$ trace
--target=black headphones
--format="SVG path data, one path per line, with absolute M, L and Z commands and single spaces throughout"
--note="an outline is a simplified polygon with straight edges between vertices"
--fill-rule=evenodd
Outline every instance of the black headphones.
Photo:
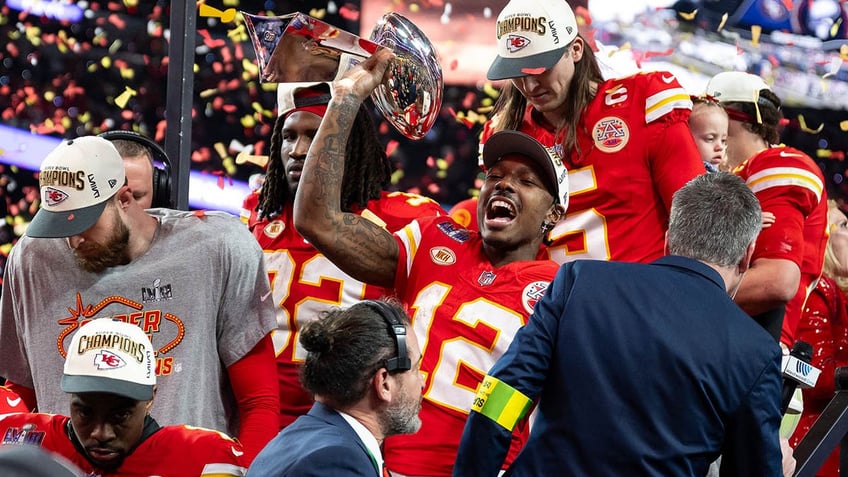
M 164 150 L 154 141 L 138 133 L 132 131 L 118 130 L 100 133 L 98 136 L 110 141 L 119 140 L 124 140 L 137 143 L 149 149 L 151 153 L 153 161 L 152 207 L 163 207 L 172 208 L 173 204 L 171 201 L 171 164 Z M 156 162 L 162 163 L 162 167 L 156 166 Z
M 386 368 L 388 372 L 401 371 L 406 371 L 411 369 L 411 361 L 408 354 L 406 344 L 406 327 L 396 308 L 383 301 L 373 300 L 365 300 L 361 302 L 379 314 L 388 325 L 389 333 L 395 340 L 397 348 L 397 353 L 395 357 L 387 359 L 386 364 Z

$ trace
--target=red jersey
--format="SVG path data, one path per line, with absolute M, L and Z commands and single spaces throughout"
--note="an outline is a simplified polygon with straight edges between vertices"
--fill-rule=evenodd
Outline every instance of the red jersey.
M 0 386 L 0 414 L 14 413 L 19 412 L 28 412 L 29 410 L 19 395 L 7 387 L 5 386 Z
M 562 146 L 555 141 L 555 131 L 551 126 L 538 123 L 532 105 L 528 106 L 519 129 L 562 154 L 569 173 L 569 204 L 564 219 L 557 224 L 548 237 L 554 242 L 547 250 L 547 256 L 560 264 L 578 259 L 596 259 L 635 262 L 650 262 L 664 255 L 664 240 L 673 193 L 693 178 L 706 172 L 687 123 L 692 101 L 672 74 L 665 72 L 649 72 L 618 79 L 612 79 L 599 84 L 597 94 L 584 111 L 577 138 L 579 151 L 562 151 Z M 493 133 L 490 121 L 481 137 L 483 142 Z
M 291 203 L 278 215 L 270 219 L 258 220 L 256 209 L 258 194 L 253 192 L 244 202 L 242 217 L 263 249 L 274 301 L 277 305 L 277 329 L 272 334 L 275 349 L 280 390 L 280 428 L 287 426 L 299 416 L 307 413 L 313 404 L 313 397 L 301 387 L 299 376 L 299 366 L 306 357 L 306 352 L 300 345 L 298 331 L 306 320 L 315 319 L 323 311 L 333 307 L 348 307 L 364 299 L 375 299 L 392 293 L 383 288 L 359 282 L 340 270 L 298 234 L 293 224 L 293 211 Z M 422 196 L 398 192 L 383 192 L 380 199 L 370 201 L 365 209 L 354 211 L 393 232 L 419 217 L 445 214 L 443 210 L 436 202 Z
M 827 239 L 827 200 L 822 172 L 816 163 L 808 156 L 797 149 L 786 147 L 772 147 L 760 152 L 739 165 L 733 172 L 743 178 L 758 198 L 763 211 L 775 214 L 775 224 L 762 230 L 757 239 L 752 263 L 760 258 L 789 260 L 800 266 L 801 278 L 797 292 L 787 305 L 783 322 L 781 341 L 791 348 L 795 340 L 795 332 L 800 320 L 805 300 L 814 287 L 821 273 Z
M 385 440 L 384 453 L 388 469 L 408 475 L 450 476 L 463 428 L 478 386 L 485 374 L 507 349 L 518 329 L 525 324 L 535 304 L 543 295 L 559 266 L 550 260 L 515 262 L 499 267 L 493 267 L 483 252 L 482 240 L 478 232 L 464 229 L 448 216 L 415 221 L 394 235 L 401 249 L 395 281 L 398 296 L 412 311 L 412 324 L 422 349 L 421 371 L 426 378 L 421 413 L 422 427 L 416 434 L 394 436 Z M 510 464 L 527 439 L 527 425 L 518 427 L 506 465 Z
M 803 411 L 795 431 L 790 440 L 790 445 L 794 448 L 807 433 L 834 396 L 835 390 L 835 368 L 848 366 L 848 301 L 837 283 L 827 275 L 823 275 L 807 300 L 802 317 L 797 329 L 797 338 L 811 344 L 813 348 L 812 365 L 820 369 L 821 373 L 814 387 L 803 389 Z M 825 461 L 815 475 L 819 476 L 834 477 L 839 476 L 839 448 L 837 447 Z
M 479 230 L 478 223 L 478 216 L 477 212 L 478 200 L 476 196 L 459 202 L 452 207 L 449 211 L 449 216 L 455 220 L 460 226 L 473 230 Z
M 243 476 L 246 472 L 246 464 L 242 461 L 244 452 L 240 443 L 217 431 L 186 426 L 166 426 L 152 432 L 147 432 L 151 423 L 156 429 L 155 421 L 149 420 L 145 423 L 145 437 L 116 470 L 102 470 L 95 468 L 77 448 L 71 438 L 71 430 L 68 416 L 33 413 L 0 415 L 0 435 L 3 439 L 0 445 L 37 445 L 66 458 L 91 477 L 144 477 L 153 476 L 170 477 Z

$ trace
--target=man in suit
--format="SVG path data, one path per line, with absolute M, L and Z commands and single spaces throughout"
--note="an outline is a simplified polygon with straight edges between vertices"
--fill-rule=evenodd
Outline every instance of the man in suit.
M 321 319 L 309 322 L 301 330 L 300 342 L 308 352 L 301 374 L 303 386 L 315 396 L 315 403 L 310 411 L 280 432 L 260 453 L 248 471 L 248 476 L 277 477 L 311 476 L 344 477 L 360 476 L 371 477 L 385 475 L 381 448 L 384 438 L 392 435 L 416 433 L 421 424 L 419 417 L 423 380 L 419 371 L 421 352 L 407 315 L 398 305 L 382 301 L 366 300 L 345 309 L 334 309 L 324 312 Z
M 647 264 L 582 260 L 563 265 L 526 324 L 481 384 L 464 430 L 453 476 L 497 476 L 509 445 L 512 429 L 538 399 L 538 414 L 527 443 L 505 475 L 654 475 L 703 476 L 717 456 L 722 455 L 721 475 L 783 476 L 778 430 L 781 419 L 781 351 L 776 341 L 731 300 L 749 264 L 762 220 L 757 198 L 741 179 L 727 172 L 698 176 L 674 194 L 665 246 L 669 255 Z

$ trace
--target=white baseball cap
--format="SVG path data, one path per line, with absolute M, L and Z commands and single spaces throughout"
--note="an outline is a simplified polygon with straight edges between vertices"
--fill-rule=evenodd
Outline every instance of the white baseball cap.
M 73 236 L 86 230 L 95 224 L 105 207 L 107 202 L 125 183 L 124 162 L 114 145 L 106 139 L 94 136 L 87 136 L 63 141 L 42 162 L 39 176 L 41 199 L 41 208 L 27 227 L 26 235 L 38 238 L 56 238 Z
M 332 89 L 329 82 L 317 82 L 307 83 L 301 82 L 299 83 L 279 83 L 277 89 L 277 112 L 278 116 L 283 116 L 297 109 L 304 109 L 308 110 L 312 107 L 311 112 L 318 114 L 317 111 L 321 110 L 320 106 L 326 106 L 332 98 Z M 323 117 L 323 113 L 318 115 Z
M 770 89 L 763 79 L 759 76 L 740 71 L 729 71 L 718 73 L 708 81 L 706 94 L 712 96 L 720 102 L 750 102 L 755 103 L 759 101 L 761 91 Z
M 156 381 L 154 351 L 150 340 L 139 326 L 110 318 L 99 318 L 86 323 L 74 334 L 67 352 L 61 384 L 61 389 L 68 393 L 84 393 L 99 392 L 120 395 L 139 401 L 146 401 L 152 398 Z
M 482 155 L 484 166 L 488 169 L 506 155 L 515 154 L 530 158 L 541 168 L 546 185 L 549 191 L 561 206 L 567 209 L 569 188 L 568 179 L 568 172 L 558 155 L 549 148 L 544 146 L 531 136 L 515 130 L 503 130 L 495 133 L 487 139 L 483 147 Z
M 500 13 L 497 20 L 496 29 L 498 55 L 488 70 L 487 76 L 489 80 L 507 79 L 540 73 L 554 66 L 562 57 L 566 48 L 578 34 L 578 28 L 574 13 L 565 0 L 511 0 Z

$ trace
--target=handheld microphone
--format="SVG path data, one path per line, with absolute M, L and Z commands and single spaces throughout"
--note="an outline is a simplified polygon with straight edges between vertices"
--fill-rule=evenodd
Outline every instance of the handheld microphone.
M 816 383 L 821 371 L 810 364 L 812 353 L 812 345 L 800 340 L 795 342 L 788 356 L 783 356 L 782 367 L 783 381 L 781 401 L 781 414 L 785 414 L 793 396 L 798 386 L 805 388 L 813 387 Z

